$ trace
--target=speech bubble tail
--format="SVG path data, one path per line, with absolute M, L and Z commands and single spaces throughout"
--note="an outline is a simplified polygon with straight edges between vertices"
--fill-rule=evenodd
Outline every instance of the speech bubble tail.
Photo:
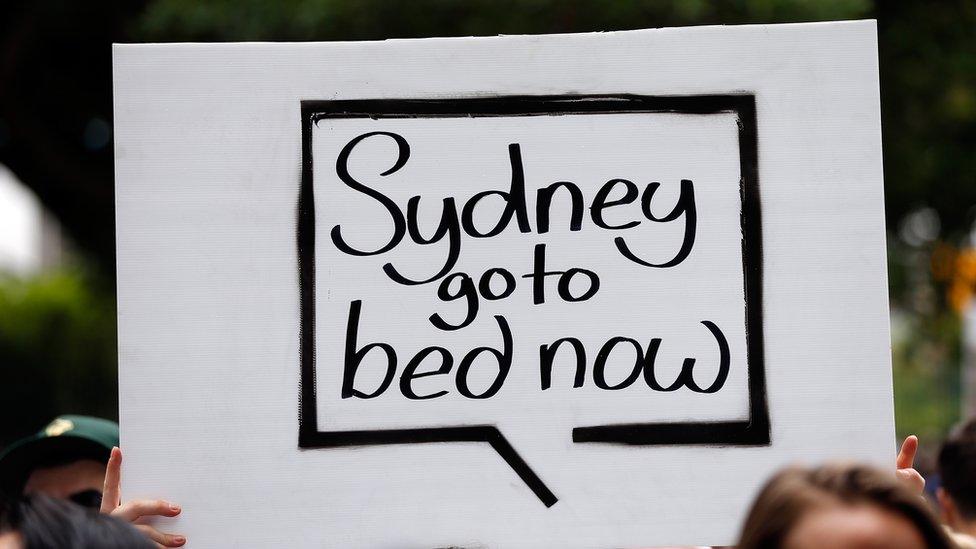
M 437 443 L 452 442 L 487 442 L 495 451 L 527 485 L 546 507 L 551 507 L 559 500 L 522 458 L 497 427 L 490 425 L 483 425 L 406 429 L 346 431 L 317 431 L 313 406 L 301 412 L 303 418 L 314 418 L 310 421 L 300 421 L 299 438 L 299 447 L 308 449 L 397 444 Z M 305 416 L 308 411 L 311 415 Z
M 520 456 L 500 431 L 495 427 L 490 427 L 491 432 L 487 440 L 492 447 L 499 455 L 515 472 L 537 496 L 546 507 L 551 507 L 559 501 L 555 495 Z

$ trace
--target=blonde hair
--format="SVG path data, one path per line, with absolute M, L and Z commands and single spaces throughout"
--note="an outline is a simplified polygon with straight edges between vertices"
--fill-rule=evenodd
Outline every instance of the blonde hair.
M 791 467 L 783 470 L 772 477 L 757 496 L 743 525 L 738 549 L 773 549 L 781 547 L 790 532 L 804 515 L 812 510 L 833 505 L 871 504 L 905 518 L 919 531 L 929 549 L 950 549 L 955 547 L 940 526 L 935 516 L 920 497 L 898 483 L 892 474 L 862 465 L 828 465 L 814 468 Z

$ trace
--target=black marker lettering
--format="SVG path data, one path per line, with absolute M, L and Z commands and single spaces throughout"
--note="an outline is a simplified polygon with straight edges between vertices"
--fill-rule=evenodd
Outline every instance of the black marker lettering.
M 648 267 L 665 268 L 676 266 L 685 260 L 692 250 L 696 235 L 696 208 L 694 194 L 694 186 L 691 180 L 681 180 L 681 186 L 679 198 L 675 206 L 669 214 L 662 218 L 655 217 L 650 208 L 652 198 L 660 183 L 654 182 L 648 185 L 642 196 L 642 208 L 644 216 L 648 219 L 655 222 L 670 222 L 685 214 L 685 229 L 682 244 L 675 257 L 665 263 L 657 264 L 648 262 L 637 257 L 629 248 L 622 237 L 615 237 L 614 242 L 621 254 L 632 262 Z
M 585 380 L 586 366 L 586 356 L 585 349 L 581 341 L 575 338 L 567 337 L 555 341 L 550 345 L 540 345 L 540 366 L 541 388 L 543 390 L 550 388 L 552 375 L 553 361 L 557 350 L 564 343 L 569 343 L 575 351 L 576 363 L 576 370 L 573 388 L 578 388 L 583 386 Z
M 569 227 L 571 231 L 580 231 L 584 212 L 583 197 L 581 190 L 574 183 L 567 181 L 560 181 L 537 190 L 537 202 L 536 206 L 537 228 L 539 234 L 548 233 L 550 224 L 550 212 L 553 195 L 557 189 L 564 188 L 569 192 L 572 203 L 572 212 Z
M 507 322 L 503 316 L 496 315 L 495 318 L 502 333 L 503 341 L 503 351 L 487 347 L 477 347 L 466 354 L 459 364 L 456 381 L 458 390 L 463 396 L 472 399 L 486 399 L 495 395 L 502 387 L 511 367 L 512 359 L 512 335 Z M 498 361 L 499 372 L 492 384 L 480 395 L 473 394 L 468 386 L 467 377 L 473 362 L 479 355 L 486 352 L 492 354 Z
M 492 237 L 502 232 L 515 214 L 521 232 L 526 233 L 531 232 L 531 228 L 528 218 L 524 187 L 524 175 L 520 147 L 517 143 L 509 144 L 509 153 L 512 172 L 511 184 L 508 192 L 494 190 L 484 191 L 477 194 L 465 203 L 462 212 L 462 226 L 467 234 L 473 237 L 480 238 Z M 504 198 L 506 205 L 496 225 L 487 232 L 481 233 L 474 225 L 474 209 L 481 200 L 490 195 L 497 195 Z
M 522 275 L 522 278 L 533 278 L 533 303 L 537 305 L 545 302 L 545 282 L 544 278 L 547 276 L 561 274 L 558 272 L 545 272 L 545 244 L 536 244 L 534 250 L 533 272 Z
M 610 207 L 620 205 L 632 203 L 638 198 L 638 190 L 635 184 L 630 181 L 623 179 L 613 179 L 606 182 L 598 191 L 590 207 L 592 220 L 599 227 L 611 230 L 617 230 L 631 228 L 640 224 L 640 221 L 632 221 L 619 225 L 611 225 L 605 222 L 603 218 L 603 210 Z M 610 201 L 606 201 L 613 188 L 619 183 L 625 185 L 625 193 L 623 197 Z
M 707 387 L 703 389 L 696 383 L 691 372 L 693 365 L 689 365 L 687 377 L 684 381 L 688 388 L 695 392 L 711 394 L 716 392 L 724 386 L 728 376 L 730 365 L 730 352 L 727 340 L 719 328 L 713 323 L 709 321 L 700 322 L 708 329 L 716 340 L 720 353 L 719 370 L 714 381 Z
M 685 358 L 679 374 L 674 382 L 667 387 L 661 386 L 655 377 L 654 366 L 657 352 L 660 346 L 661 340 L 656 338 L 651 341 L 645 358 L 644 375 L 645 381 L 650 388 L 656 391 L 667 392 L 675 391 L 685 385 L 692 391 L 698 393 L 715 393 L 723 387 L 727 379 L 730 366 L 730 353 L 727 341 L 724 335 L 716 325 L 708 320 L 700 322 L 707 328 L 716 340 L 720 352 L 719 370 L 712 384 L 703 389 L 694 381 L 693 370 L 697 360 L 693 358 Z
M 383 393 L 390 385 L 395 375 L 397 360 L 396 353 L 391 345 L 384 343 L 371 343 L 357 350 L 357 343 L 358 327 L 362 302 L 361 300 L 355 300 L 350 303 L 350 309 L 346 335 L 344 368 L 341 395 L 343 399 L 354 397 L 365 399 L 375 398 Z M 364 356 L 374 348 L 381 349 L 387 356 L 387 370 L 383 381 L 375 391 L 369 394 L 362 392 L 355 388 L 355 378 L 360 364 Z
M 418 209 L 421 196 L 414 196 L 408 201 L 407 228 L 412 240 L 418 244 L 430 244 L 438 242 L 447 234 L 449 246 L 448 254 L 444 264 L 439 271 L 427 279 L 416 281 L 405 277 L 396 270 L 390 262 L 383 266 L 384 272 L 395 282 L 405 285 L 416 285 L 429 283 L 440 278 L 453 268 L 460 256 L 460 228 L 457 217 L 457 210 L 454 198 L 450 197 L 443 200 L 443 206 L 440 223 L 431 238 L 426 239 L 420 234 Z
M 439 313 L 432 314 L 429 319 L 434 326 L 445 331 L 457 330 L 466 327 L 476 318 L 479 308 L 479 302 L 476 288 L 472 280 L 466 273 L 458 272 L 444 278 L 438 288 L 437 295 L 441 301 L 452 301 L 464 297 L 467 303 L 466 316 L 459 325 L 447 323 Z M 460 280 L 458 289 L 455 293 L 449 289 L 453 280 Z
M 451 371 L 453 364 L 453 357 L 450 352 L 441 347 L 433 346 L 423 349 L 409 361 L 400 378 L 400 388 L 401 392 L 406 398 L 414 400 L 423 400 L 437 398 L 441 396 L 446 395 L 449 391 L 443 390 L 427 395 L 419 396 L 413 390 L 411 383 L 414 379 L 431 376 L 447 374 Z M 441 365 L 437 370 L 416 374 L 416 370 L 427 356 L 435 352 L 441 355 Z
M 482 296 L 489 300 L 498 300 L 506 298 L 514 292 L 516 285 L 516 281 L 513 275 L 507 270 L 503 268 L 491 268 L 486 271 L 479 280 L 479 291 Z M 500 275 L 504 281 L 505 286 L 501 293 L 495 294 L 491 287 L 492 278 L 496 274 Z
M 563 300 L 569 302 L 577 302 L 587 300 L 597 293 L 601 284 L 598 275 L 592 271 L 580 268 L 571 268 L 559 277 L 557 288 L 558 293 Z M 578 274 L 585 275 L 589 281 L 589 286 L 579 297 L 574 297 L 570 291 L 570 284 L 573 277 Z
M 662 386 L 657 380 L 655 372 L 655 366 L 656 358 L 661 342 L 661 338 L 654 338 L 649 343 L 648 349 L 646 353 L 643 374 L 646 383 L 652 390 L 662 392 L 671 392 L 680 388 L 683 383 L 680 373 L 675 382 L 667 387 Z M 682 375 L 685 369 L 688 365 L 688 359 L 686 359 L 682 367 Z
M 356 181 L 348 172 L 348 159 L 351 152 L 356 145 L 365 139 L 377 135 L 384 135 L 393 138 L 398 146 L 398 157 L 393 167 L 378 175 L 385 176 L 395 173 L 405 165 L 410 155 L 409 145 L 405 138 L 397 134 L 389 132 L 377 131 L 363 134 L 350 141 L 341 151 L 336 162 L 336 172 L 339 178 L 349 187 L 373 198 L 382 204 L 388 211 L 394 225 L 394 230 L 387 244 L 374 251 L 362 251 L 349 246 L 342 237 L 340 225 L 334 226 L 331 232 L 331 237 L 336 247 L 345 254 L 357 256 L 367 256 L 385 253 L 399 244 L 405 234 L 405 221 L 402 213 L 394 201 L 380 192 Z
M 522 278 L 533 278 L 533 303 L 537 305 L 545 302 L 545 276 L 558 276 L 558 294 L 564 301 L 575 302 L 588 300 L 599 291 L 600 283 L 598 275 L 592 271 L 580 268 L 572 268 L 566 271 L 545 271 L 546 261 L 546 244 L 536 244 L 534 251 L 533 272 L 522 275 Z M 569 290 L 571 279 L 578 274 L 584 274 L 589 279 L 589 286 L 580 296 L 574 297 Z
M 599 388 L 607 390 L 617 390 L 625 388 L 633 384 L 641 373 L 643 358 L 641 352 L 642 350 L 640 345 L 637 341 L 630 338 L 622 337 L 613 337 L 602 346 L 595 360 L 593 374 L 594 382 Z M 606 363 L 612 350 L 620 343 L 628 343 L 634 347 L 636 354 L 635 364 L 632 370 L 624 380 L 617 384 L 612 386 L 606 382 L 605 373 Z

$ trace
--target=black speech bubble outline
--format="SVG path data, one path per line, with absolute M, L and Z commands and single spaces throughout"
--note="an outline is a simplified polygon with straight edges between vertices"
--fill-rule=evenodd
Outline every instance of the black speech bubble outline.
M 618 95 L 509 96 L 456 99 L 301 100 L 302 172 L 298 205 L 297 237 L 300 291 L 300 337 L 299 448 L 318 448 L 442 442 L 487 442 L 548 508 L 559 500 L 494 425 L 479 425 L 344 431 L 318 431 L 315 365 L 315 220 L 312 157 L 312 125 L 324 118 L 418 118 L 524 116 L 641 113 L 672 113 L 702 115 L 733 113 L 738 117 L 742 243 L 745 289 L 747 365 L 749 396 L 749 418 L 743 421 L 639 423 L 575 427 L 572 433 L 573 443 L 603 443 L 637 445 L 692 445 L 765 446 L 770 444 L 770 423 L 766 395 L 763 343 L 761 224 L 758 179 L 758 143 L 755 96 L 749 93 L 716 95 L 658 96 Z

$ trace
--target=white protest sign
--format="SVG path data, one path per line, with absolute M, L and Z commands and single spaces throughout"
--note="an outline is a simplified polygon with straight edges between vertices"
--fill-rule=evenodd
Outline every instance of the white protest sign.
M 874 22 L 669 29 L 600 34 L 300 44 L 130 45 L 115 49 L 121 411 L 126 495 L 172 498 L 186 509 L 170 526 L 199 546 L 416 547 L 636 547 L 660 544 L 731 544 L 750 499 L 768 475 L 783 464 L 841 457 L 888 464 L 893 445 L 876 45 Z

